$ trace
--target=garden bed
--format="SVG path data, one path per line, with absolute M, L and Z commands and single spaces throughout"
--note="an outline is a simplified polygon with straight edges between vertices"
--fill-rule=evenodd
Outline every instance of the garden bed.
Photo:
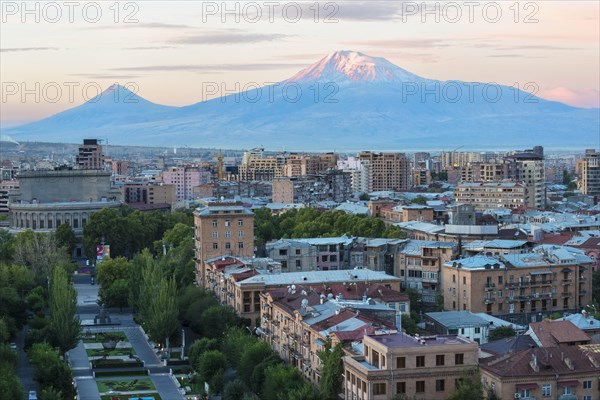
M 125 361 L 120 359 L 97 359 L 91 361 L 93 369 L 112 368 L 138 368 L 144 366 L 143 362 L 138 360 L 129 360 Z
M 106 377 L 133 376 L 147 376 L 148 374 L 148 370 L 126 370 L 124 371 L 99 371 L 95 372 L 95 377 L 99 378 L 102 377 Z
M 87 352 L 88 357 L 99 357 L 122 356 L 132 356 L 137 354 L 133 348 L 116 348 L 111 350 L 103 349 L 86 349 L 86 354 Z
M 132 379 L 106 380 L 97 380 L 96 382 L 100 393 L 106 393 L 111 391 L 122 392 L 130 392 L 151 391 L 156 390 L 155 386 L 149 378 L 134 378 Z
M 118 332 L 102 332 L 94 334 L 90 337 L 82 336 L 82 341 L 85 343 L 101 343 L 107 340 L 122 341 L 129 341 L 125 333 L 120 331 Z
M 103 395 L 101 396 L 101 400 L 117 400 L 140 399 L 147 399 L 162 400 L 159 394 L 157 393 L 146 393 L 142 395 L 137 394 L 123 395 Z

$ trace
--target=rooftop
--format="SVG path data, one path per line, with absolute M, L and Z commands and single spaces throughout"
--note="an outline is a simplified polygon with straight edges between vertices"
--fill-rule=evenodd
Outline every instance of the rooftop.
M 426 313 L 425 315 L 440 324 L 449 329 L 464 327 L 477 327 L 490 325 L 488 321 L 475 314 L 474 314 L 469 311 L 445 311 L 443 312 L 434 312 Z
M 368 335 L 368 339 L 379 343 L 390 348 L 409 348 L 427 346 L 436 346 L 459 345 L 474 343 L 466 338 L 456 335 L 447 335 L 425 336 L 416 337 L 405 334 L 405 333 L 396 332 L 394 333 Z
M 554 347 L 563 344 L 580 342 L 581 343 L 586 343 L 590 342 L 590 338 L 580 329 L 571 322 L 569 321 L 555 321 L 548 319 L 544 319 L 543 321 L 530 324 L 530 334 L 533 333 L 532 336 L 537 343 L 543 347 Z
M 243 281 L 244 284 L 260 284 L 281 286 L 297 284 L 310 285 L 320 284 L 330 282 L 348 282 L 369 281 L 374 283 L 378 282 L 401 281 L 400 278 L 392 276 L 380 271 L 374 271 L 366 269 L 353 269 L 351 270 L 338 270 L 282 273 L 266 273 L 254 276 Z

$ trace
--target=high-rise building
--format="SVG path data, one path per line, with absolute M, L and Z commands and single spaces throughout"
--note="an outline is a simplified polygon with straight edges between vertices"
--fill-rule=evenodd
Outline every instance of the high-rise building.
M 254 253 L 254 234 L 253 230 L 254 214 L 240 203 L 228 202 L 207 203 L 202 206 L 194 213 L 195 227 L 195 245 L 197 282 L 204 281 L 204 263 L 209 259 L 227 255 L 241 257 L 251 257 Z
M 98 139 L 84 139 L 83 145 L 79 146 L 79 150 L 76 159 L 76 164 L 78 169 L 91 170 L 100 170 L 104 169 L 104 156 L 102 150 L 102 145 L 100 144 Z
M 358 159 L 362 162 L 364 162 L 363 166 L 368 170 L 368 192 L 392 190 L 397 191 L 401 191 L 408 190 L 411 186 L 411 171 L 410 160 L 406 157 L 404 153 L 386 153 L 365 151 L 358 154 Z
M 580 188 L 583 194 L 588 195 L 600 195 L 600 153 L 595 151 L 594 149 L 586 149 L 585 156 L 581 165 L 581 181 Z
M 457 203 L 469 204 L 474 206 L 475 210 L 480 211 L 501 208 L 506 208 L 513 209 L 525 206 L 528 198 L 527 187 L 523 184 L 512 182 L 500 182 L 496 183 L 492 182 L 484 183 L 465 182 L 456 186 L 454 194 Z
M 518 182 L 522 182 L 526 185 L 528 190 L 527 207 L 538 209 L 545 209 L 546 203 L 545 176 L 545 172 L 543 150 L 542 146 L 537 146 L 532 150 L 527 150 L 523 152 L 516 152 L 505 157 L 504 162 L 504 178 Z
M 171 184 L 175 186 L 175 193 L 177 201 L 193 200 L 194 187 L 200 186 L 211 181 L 211 173 L 198 166 L 178 166 L 176 167 L 171 167 L 163 172 L 163 182 L 166 184 Z

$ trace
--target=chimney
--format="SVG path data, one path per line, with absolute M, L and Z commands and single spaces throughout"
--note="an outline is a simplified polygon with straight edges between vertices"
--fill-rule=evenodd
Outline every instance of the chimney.
M 398 331 L 398 332 L 402 332 L 401 314 L 400 312 L 396 312 L 395 319 L 396 327 Z

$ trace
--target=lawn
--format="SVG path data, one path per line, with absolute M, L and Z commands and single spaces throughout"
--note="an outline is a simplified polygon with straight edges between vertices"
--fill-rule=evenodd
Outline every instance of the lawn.
M 85 334 L 81 337 L 84 343 L 101 343 L 108 339 L 109 340 L 111 339 L 117 341 L 129 341 L 125 333 L 120 331 L 116 332 L 103 332 L 91 335 L 92 336 L 86 337 Z
M 86 349 L 86 354 L 87 352 L 88 357 L 92 357 L 115 356 L 123 356 L 136 355 L 135 349 L 131 348 L 118 348 L 113 350 L 99 349 Z
M 97 385 L 100 393 L 106 393 L 110 391 L 127 392 L 141 391 L 156 390 L 155 386 L 149 378 L 137 378 L 133 379 L 105 380 L 97 380 Z
M 101 400 L 117 400 L 140 399 L 150 399 L 161 400 L 161 398 L 158 393 L 146 393 L 142 395 L 105 395 L 101 396 Z

